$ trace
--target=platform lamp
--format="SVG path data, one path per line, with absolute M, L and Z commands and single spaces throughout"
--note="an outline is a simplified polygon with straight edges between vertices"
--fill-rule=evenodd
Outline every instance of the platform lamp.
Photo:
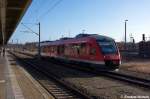
M 127 23 L 128 20 L 125 20 L 125 43 L 124 47 L 126 51 L 127 40 L 126 37 L 126 29 L 127 25 L 126 27 Z

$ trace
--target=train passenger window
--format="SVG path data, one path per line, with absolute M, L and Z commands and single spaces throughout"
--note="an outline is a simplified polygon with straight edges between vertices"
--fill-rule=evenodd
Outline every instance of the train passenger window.
M 64 46 L 62 45 L 58 46 L 57 47 L 57 53 L 60 54 L 64 54 Z
M 86 43 L 81 43 L 80 46 L 80 55 L 85 56 L 87 53 L 86 47 Z
M 80 46 L 77 44 L 73 44 L 72 46 L 72 50 L 75 55 L 79 55 L 80 53 Z
M 60 46 L 57 46 L 57 54 L 60 54 Z
M 72 48 L 71 45 L 65 45 L 64 48 L 64 55 L 70 55 L 71 49 Z
M 82 48 L 86 47 L 86 43 L 81 43 L 81 48 Z
M 90 51 L 90 55 L 96 55 L 96 49 L 94 48 L 93 47 Z
M 80 50 L 77 46 L 77 53 L 80 54 Z
M 65 48 L 63 44 L 61 47 L 60 45 L 60 53 L 63 54 L 64 54 L 64 50 Z

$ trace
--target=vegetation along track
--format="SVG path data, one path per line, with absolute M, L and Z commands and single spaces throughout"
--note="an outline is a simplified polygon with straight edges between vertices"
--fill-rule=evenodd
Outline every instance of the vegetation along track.
M 57 62 L 60 60 L 55 61 L 55 60 L 50 61 L 50 59 L 47 59 L 47 57 L 43 60 L 48 60 L 48 62 L 51 62 L 58 65 L 64 66 L 70 68 L 76 69 L 87 72 L 88 73 L 92 73 L 97 75 L 101 75 L 102 76 L 111 78 L 117 80 L 129 83 L 131 84 L 140 86 L 146 88 L 150 88 L 150 80 L 142 78 L 141 78 L 134 76 L 121 73 L 114 71 L 100 71 L 99 69 L 95 69 L 87 68 L 88 67 L 81 64 L 77 64 L 79 65 L 77 66 L 73 64 L 67 64 L 64 62 Z M 21 52 L 19 53 L 22 54 L 27 54 L 25 55 L 33 57 L 35 55 L 28 54 Z M 80 65 L 82 66 L 79 66 Z
M 31 71 L 32 69 L 32 72 L 36 72 L 36 75 L 41 76 L 48 78 L 48 82 L 46 82 L 38 80 L 38 81 L 42 86 L 44 88 L 51 94 L 52 94 L 55 99 L 91 99 L 93 98 L 81 92 L 77 89 L 74 88 L 70 85 L 62 80 L 56 75 L 43 69 L 40 69 L 37 65 L 37 64 L 32 62 L 32 64 L 30 61 L 26 61 L 21 59 L 17 56 L 14 54 L 10 52 L 10 54 L 11 54 L 18 60 L 25 65 L 27 69 Z

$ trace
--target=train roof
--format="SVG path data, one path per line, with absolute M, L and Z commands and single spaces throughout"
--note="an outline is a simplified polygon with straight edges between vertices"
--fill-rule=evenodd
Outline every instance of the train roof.
M 114 39 L 107 36 L 95 34 L 94 34 L 89 37 L 92 37 L 99 41 L 114 41 Z
M 41 46 L 54 45 L 58 45 L 63 44 L 66 43 L 64 44 L 71 43 L 83 43 L 88 42 L 95 39 L 97 41 L 104 41 L 102 42 L 109 41 L 113 41 L 115 40 L 111 38 L 106 36 L 95 34 L 80 34 L 78 35 L 74 38 L 68 38 L 62 39 L 62 38 L 59 40 L 49 42 L 41 43 Z

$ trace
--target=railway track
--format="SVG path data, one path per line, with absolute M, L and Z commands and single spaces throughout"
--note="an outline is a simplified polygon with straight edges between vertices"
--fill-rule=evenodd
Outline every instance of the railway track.
M 38 65 L 40 65 L 32 62 L 33 61 L 28 61 L 20 59 L 20 58 L 13 53 L 10 52 L 11 56 L 12 55 L 18 60 L 25 65 L 26 69 L 30 70 L 32 72 L 37 73 L 35 74 L 42 77 L 40 78 L 46 78 L 44 77 L 48 78 L 48 81 L 44 82 L 46 81 L 41 80 L 37 80 L 42 86 L 45 89 L 56 99 L 91 99 L 93 98 L 87 95 L 88 94 L 83 93 L 77 89 L 73 87 L 59 78 L 58 76 L 50 72 L 40 68 L 39 67 Z
M 134 76 L 129 75 L 120 73 L 119 72 L 111 71 L 107 71 L 103 72 L 99 70 L 94 69 L 96 70 L 91 69 L 93 70 L 90 69 L 92 68 L 86 69 L 88 68 L 84 68 L 84 65 L 82 69 L 82 66 L 78 66 L 70 64 L 62 63 L 63 62 L 53 61 L 54 60 L 50 61 L 51 62 L 54 64 L 55 64 L 67 67 L 67 68 L 71 68 L 80 70 L 88 73 L 92 73 L 98 75 L 111 78 L 117 80 L 124 82 L 125 82 L 129 83 L 133 85 L 137 85 L 145 88 L 150 88 L 150 80 L 142 78 L 141 78 Z M 27 55 L 32 56 L 34 55 L 27 54 Z M 26 54 L 24 53 L 20 52 L 22 53 L 20 54 Z
M 54 61 L 55 64 L 59 65 L 63 66 L 62 65 L 66 67 L 76 69 L 87 72 L 87 73 L 91 73 L 102 76 L 111 78 L 112 79 L 118 80 L 124 82 L 130 83 L 131 84 L 140 86 L 146 88 L 150 88 L 150 80 L 142 78 L 140 78 L 138 77 L 125 74 L 114 71 L 101 71 L 97 69 L 93 69 L 89 68 L 90 69 L 85 68 L 81 68 L 81 66 L 72 65 L 59 62 L 56 62 Z
M 126 82 L 136 85 L 146 88 L 150 88 L 150 80 L 137 77 L 129 75 L 123 74 L 116 72 L 112 71 L 108 71 L 103 73 L 102 71 L 102 73 L 98 73 L 98 71 L 96 71 L 96 74 L 104 75 L 105 76 L 115 79 Z

